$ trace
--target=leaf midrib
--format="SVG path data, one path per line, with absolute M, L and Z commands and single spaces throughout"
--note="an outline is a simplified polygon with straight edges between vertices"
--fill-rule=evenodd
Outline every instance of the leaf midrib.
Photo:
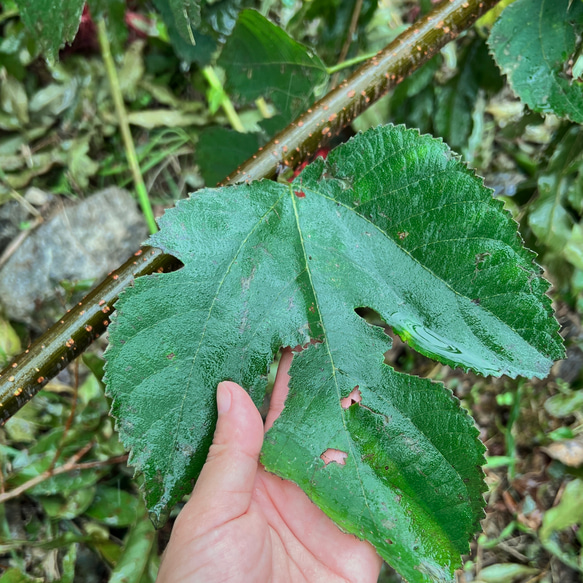
M 342 398 L 336 375 L 337 369 L 335 365 L 328 341 L 328 337 L 325 324 L 323 319 L 317 292 L 313 282 L 311 270 L 309 266 L 302 230 L 300 224 L 298 209 L 293 190 L 294 183 L 290 183 L 288 192 L 292 202 L 298 235 L 300 240 L 304 261 L 315 303 L 318 312 L 324 338 L 324 344 L 329 357 L 332 370 L 332 376 L 337 394 L 339 407 Z M 362 495 L 372 522 L 378 530 L 374 514 L 370 508 L 363 481 L 360 474 L 356 456 L 350 439 L 347 439 L 347 443 L 350 450 Z M 349 436 L 349 433 L 343 411 L 341 409 L 340 413 L 345 434 Z

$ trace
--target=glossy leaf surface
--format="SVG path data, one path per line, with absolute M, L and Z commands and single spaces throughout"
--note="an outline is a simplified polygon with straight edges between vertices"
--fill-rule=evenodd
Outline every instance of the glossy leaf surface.
M 215 396 L 217 383 L 228 378 L 244 386 L 258 405 L 263 401 L 268 367 L 278 348 L 316 342 L 294 358 L 290 394 L 281 417 L 266 436 L 262 460 L 268 470 L 297 483 L 342 529 L 366 539 L 410 581 L 449 581 L 482 515 L 482 448 L 471 420 L 443 385 L 398 373 L 383 363 L 383 354 L 390 346 L 390 338 L 358 316 L 354 308 L 370 306 L 412 346 L 442 362 L 488 374 L 544 376 L 563 350 L 534 254 L 522 248 L 515 224 L 477 177 L 460 162 L 442 142 L 400 127 L 386 126 L 367 131 L 309 165 L 290 185 L 266 182 L 200 191 L 167 212 L 149 243 L 179 258 L 185 265 L 179 271 L 142 278 L 122 294 L 110 332 L 106 377 L 122 439 L 131 452 L 131 463 L 144 473 L 147 505 L 155 518 L 162 520 L 170 508 L 191 486 L 206 458 L 216 421 Z M 343 465 L 326 458 L 328 448 L 345 453 Z
M 303 45 L 294 40 L 283 30 L 270 22 L 259 13 L 253 10 L 244 10 L 240 14 L 237 22 L 221 53 L 218 64 L 225 69 L 227 80 L 225 88 L 232 95 L 244 103 L 249 103 L 260 97 L 270 98 L 280 113 L 262 124 L 268 133 L 272 134 L 281 129 L 310 105 L 314 100 L 314 89 L 328 78 L 325 67 L 320 59 Z
M 516 93 L 531 109 L 543 113 L 551 113 L 583 124 L 583 86 L 581 80 L 573 77 L 573 66 L 579 54 L 580 37 L 583 32 L 583 2 L 567 0 L 517 0 L 505 9 L 493 28 L 488 42 L 498 64 L 509 80 Z

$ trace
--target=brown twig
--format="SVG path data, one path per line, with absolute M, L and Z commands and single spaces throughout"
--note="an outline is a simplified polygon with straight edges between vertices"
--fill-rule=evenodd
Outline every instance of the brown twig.
M 82 463 L 76 462 L 87 453 L 93 446 L 95 442 L 90 442 L 70 458 L 62 465 L 51 470 L 47 470 L 17 487 L 0 495 L 0 504 L 17 497 L 28 490 L 52 477 L 72 471 L 78 471 L 126 462 L 128 457 L 127 454 L 113 457 L 102 461 L 98 460 Z

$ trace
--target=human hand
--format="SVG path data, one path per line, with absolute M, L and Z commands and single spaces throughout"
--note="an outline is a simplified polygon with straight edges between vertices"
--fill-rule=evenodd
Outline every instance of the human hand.
M 341 531 L 322 511 L 313 504 L 298 486 L 265 471 L 258 461 L 264 434 L 282 411 L 288 390 L 288 371 L 293 357 L 290 349 L 282 354 L 265 428 L 259 413 L 248 394 L 234 382 L 222 382 L 217 389 L 218 419 L 212 446 L 191 497 L 177 518 L 160 569 L 157 583 L 268 583 L 325 582 L 376 583 L 382 562 L 371 545 Z

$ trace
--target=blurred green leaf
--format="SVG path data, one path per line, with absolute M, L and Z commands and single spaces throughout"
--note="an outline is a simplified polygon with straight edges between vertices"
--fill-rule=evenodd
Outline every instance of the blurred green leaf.
M 85 364 L 93 374 L 96 379 L 101 383 L 104 373 L 104 366 L 105 362 L 103 358 L 92 352 L 85 352 L 82 356 L 83 361 Z M 104 399 L 102 392 L 95 391 L 91 397 L 92 399 L 94 395 L 98 395 Z M 80 391 L 81 394 L 81 388 Z
M 142 579 L 148 572 L 148 565 L 150 560 L 152 547 L 156 538 L 156 532 L 152 524 L 146 515 L 142 515 L 131 529 L 124 546 L 124 552 L 112 573 L 108 583 L 140 583 Z
M 120 54 L 123 50 L 125 42 L 128 36 L 128 29 L 125 20 L 127 5 L 126 0 L 87 0 L 91 16 L 94 21 L 98 18 L 102 17 L 106 19 L 108 36 L 111 44 L 112 50 L 115 54 Z
M 168 0 L 169 7 L 172 12 L 176 29 L 182 38 L 187 42 L 193 45 L 197 44 L 193 33 L 193 28 L 195 29 L 199 26 L 201 21 L 200 6 L 200 0 Z
M 459 152 L 466 146 L 473 126 L 472 115 L 480 88 L 485 88 L 499 92 L 503 83 L 484 42 L 478 38 L 466 48 L 458 62 L 458 71 L 450 80 L 443 85 L 435 86 L 436 95 L 434 121 L 434 128 L 436 135 L 443 137 L 450 147 Z
M 9 568 L 0 578 L 0 583 L 43 583 L 43 579 L 39 578 L 31 577 L 27 575 L 17 568 Z
M 480 570 L 478 577 L 478 582 L 489 583 L 511 583 L 520 577 L 533 576 L 539 573 L 539 569 L 516 563 L 501 563 L 492 565 Z
M 539 531 L 540 540 L 546 549 L 572 568 L 583 573 L 583 565 L 581 561 L 581 557 L 562 545 L 559 535 L 561 531 L 569 527 L 576 526 L 581 527 L 583 520 L 583 480 L 576 479 L 568 483 L 558 505 L 547 511 L 544 515 L 542 525 Z
M 411 127 L 416 127 L 423 133 L 431 131 L 432 125 L 432 120 L 434 109 L 434 90 L 432 86 L 435 74 L 440 67 L 441 57 L 437 55 L 407 78 L 394 89 L 390 104 L 392 119 L 397 123 L 403 123 Z
M 122 489 L 98 485 L 94 500 L 86 513 L 90 517 L 108 526 L 117 527 L 128 526 L 135 523 L 139 513 L 143 510 L 143 506 L 137 497 Z
M 99 164 L 89 155 L 90 149 L 90 136 L 87 135 L 62 145 L 67 148 L 67 174 L 75 186 L 83 190 L 87 189 L 89 185 L 89 179 L 97 173 L 99 169 Z
M 515 91 L 530 108 L 541 113 L 551 113 L 583 124 L 583 92 L 581 82 L 572 78 L 571 66 L 576 58 L 583 29 L 583 3 L 570 0 L 517 0 L 505 9 L 492 29 L 488 42 L 497 62 Z
M 572 229 L 571 233 L 564 250 L 564 257 L 574 266 L 579 269 L 583 270 L 583 227 L 579 224 L 575 224 Z
M 569 198 L 575 199 L 575 194 L 580 187 L 582 178 L 579 172 L 583 158 L 583 130 L 578 127 L 571 127 L 558 142 L 546 168 L 541 172 L 538 178 L 538 186 L 539 196 L 530 206 L 528 218 L 528 222 L 535 236 L 551 250 L 557 252 L 563 252 L 567 244 L 571 239 L 576 216 L 569 204 Z M 579 259 L 579 252 L 574 249 L 570 251 L 569 259 L 575 260 L 575 266 Z
M 280 114 L 261 122 L 270 136 L 284 127 L 314 101 L 316 88 L 328 78 L 324 65 L 318 56 L 290 37 L 280 28 L 270 22 L 259 13 L 253 10 L 245 10 L 240 13 L 239 18 L 231 35 L 228 39 L 218 60 L 218 65 L 225 70 L 227 79 L 225 90 L 234 98 L 245 104 L 252 103 L 255 99 L 262 97 L 271 99 Z
M 7 365 L 13 356 L 17 355 L 21 350 L 21 342 L 19 336 L 11 325 L 9 321 L 4 318 L 0 314 L 0 369 Z
M 299 10 L 289 24 L 289 30 L 297 38 L 304 35 L 311 21 L 316 25 L 314 36 L 317 40 L 319 53 L 331 65 L 337 64 L 338 57 L 345 42 L 349 41 L 351 45 L 346 57 L 355 56 L 359 48 L 366 49 L 368 39 L 365 30 L 376 12 L 378 0 L 363 0 L 360 5 L 357 24 L 352 34 L 352 38 L 348 39 L 349 29 L 358 0 L 314 0 L 303 3 L 303 10 Z M 389 40 L 385 39 L 384 45 L 388 44 Z
M 153 0 L 156 7 L 168 29 L 168 35 L 176 54 L 180 59 L 189 63 L 195 62 L 202 66 L 209 63 L 217 45 L 215 39 L 210 35 L 197 31 L 192 31 L 191 23 L 186 23 L 183 14 L 176 14 L 171 5 L 167 0 Z M 193 45 L 189 38 L 190 34 L 188 28 L 194 37 L 196 44 Z M 173 0 L 174 4 L 178 4 L 181 0 Z M 189 40 L 185 40 L 184 32 Z
M 552 416 L 560 418 L 566 417 L 583 410 L 583 390 L 577 390 L 573 391 L 570 391 L 566 394 L 560 393 L 547 399 L 544 405 L 547 412 Z
M 79 490 L 85 489 L 97 483 L 104 473 L 104 468 L 94 468 L 60 474 L 49 478 L 39 484 L 28 490 L 29 494 L 37 496 L 58 495 L 67 497 Z
M 196 125 L 203 125 L 208 123 L 208 117 L 204 114 L 198 114 L 185 112 L 177 110 L 161 109 L 155 110 L 142 110 L 128 113 L 128 122 L 132 125 L 150 129 L 161 127 L 173 128 Z
M 78 544 L 75 543 L 70 546 L 62 561 L 62 574 L 61 578 L 58 583 L 74 583 L 75 573 L 75 566 L 77 555 Z
M 16 0 L 22 20 L 30 30 L 35 32 L 37 38 L 43 48 L 45 56 L 50 60 L 56 60 L 59 49 L 67 43 L 73 42 L 79 25 L 85 0 Z
M 70 493 L 65 497 L 57 495 L 48 497 L 40 497 L 39 502 L 48 516 L 54 519 L 72 519 L 84 513 L 90 505 L 94 497 L 96 489 L 94 485 Z
M 124 52 L 122 63 L 118 76 L 120 89 L 124 97 L 131 101 L 136 99 L 138 86 L 144 75 L 145 69 L 143 57 L 143 51 L 146 45 L 145 40 L 136 40 L 129 45 Z
M 546 436 L 550 439 L 554 441 L 560 441 L 566 439 L 572 439 L 575 435 L 571 429 L 567 427 L 560 427 L 552 431 Z
M 224 179 L 242 163 L 255 153 L 260 145 L 260 138 L 258 134 L 252 133 L 245 134 L 221 127 L 209 127 L 200 132 L 196 154 L 201 173 L 207 186 L 212 187 Z
M 21 125 L 25 125 L 29 123 L 28 102 L 28 98 L 23 84 L 13 77 L 6 74 L 6 72 L 0 69 L 0 106 L 4 112 L 10 115 L 14 115 Z

